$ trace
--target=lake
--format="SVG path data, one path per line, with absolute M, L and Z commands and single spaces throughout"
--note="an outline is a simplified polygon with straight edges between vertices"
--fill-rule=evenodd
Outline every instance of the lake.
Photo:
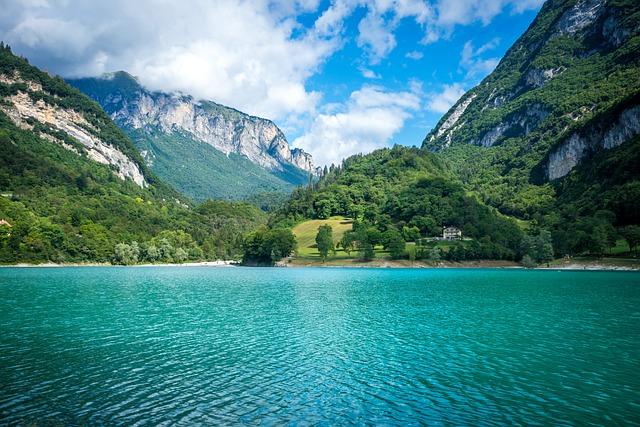
M 636 424 L 640 422 L 640 274 L 631 272 L 591 272 L 472 269 L 285 269 L 181 267 L 88 267 L 80 268 L 0 268 L 0 423 L 130 424 L 363 424 L 410 425 L 420 424 Z

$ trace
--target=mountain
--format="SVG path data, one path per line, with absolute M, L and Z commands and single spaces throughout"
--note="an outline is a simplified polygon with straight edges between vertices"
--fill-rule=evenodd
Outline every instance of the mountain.
M 640 132 L 640 3 L 633 0 L 586 0 L 568 1 L 548 0 L 531 26 L 508 51 L 495 70 L 476 87 L 464 94 L 423 141 L 424 148 L 440 152 L 448 159 L 467 185 L 485 201 L 508 214 L 530 219 L 541 212 L 541 204 L 550 207 L 562 191 L 562 179 L 577 171 L 577 167 L 596 157 L 600 152 L 613 150 L 625 144 L 634 144 Z
M 209 101 L 197 101 L 189 96 L 148 91 L 134 77 L 122 71 L 95 78 L 72 79 L 67 81 L 98 102 L 111 117 L 131 138 L 142 153 L 147 164 L 161 177 L 181 191 L 197 200 L 209 198 L 240 199 L 258 193 L 275 192 L 290 192 L 295 186 L 308 183 L 310 173 L 315 173 L 312 156 L 300 149 L 291 149 L 284 135 L 276 125 L 269 120 L 248 115 L 234 109 Z
M 443 225 L 454 225 L 481 246 L 465 248 L 466 253 L 446 253 L 452 259 L 473 259 L 482 256 L 519 259 L 527 254 L 539 262 L 548 258 L 551 243 L 556 256 L 583 254 L 603 255 L 622 237 L 640 231 L 640 47 L 640 3 L 635 0 L 547 0 L 529 28 L 508 51 L 494 71 L 456 103 L 425 138 L 420 151 L 396 148 L 349 158 L 308 189 L 297 190 L 273 223 L 295 223 L 303 219 L 342 215 L 358 219 L 379 232 L 415 227 L 423 235 L 436 235 Z
M 242 236 L 265 221 L 265 216 L 258 209 L 243 203 L 209 202 L 197 206 L 155 176 L 146 166 L 141 155 L 131 141 L 97 104 L 58 77 L 54 78 L 30 65 L 26 60 L 13 55 L 8 47 L 0 44 L 0 191 L 0 263 L 56 261 L 61 262 L 93 262 L 176 261 L 224 258 L 238 258 L 241 254 Z

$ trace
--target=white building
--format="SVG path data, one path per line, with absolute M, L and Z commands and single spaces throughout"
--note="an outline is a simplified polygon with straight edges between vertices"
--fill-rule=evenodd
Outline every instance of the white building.
M 460 239 L 462 238 L 462 234 L 461 230 L 455 227 L 444 227 L 443 230 L 443 239 L 446 240 L 455 240 Z

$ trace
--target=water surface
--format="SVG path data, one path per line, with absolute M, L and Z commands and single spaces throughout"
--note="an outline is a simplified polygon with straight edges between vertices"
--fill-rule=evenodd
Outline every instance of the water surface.
M 640 420 L 640 273 L 488 270 L 178 268 L 91 268 L 0 268 L 0 423 L 139 424 L 364 424 L 410 425 L 415 424 L 637 424 Z

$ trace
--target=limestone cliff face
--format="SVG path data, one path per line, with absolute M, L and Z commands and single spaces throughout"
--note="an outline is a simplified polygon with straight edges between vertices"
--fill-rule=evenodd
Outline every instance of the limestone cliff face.
M 168 134 L 175 133 L 188 134 L 191 138 L 208 144 L 227 155 L 234 153 L 244 156 L 254 163 L 266 169 L 280 171 L 293 166 L 308 172 L 314 172 L 313 161 L 311 155 L 299 149 L 291 149 L 282 131 L 270 120 L 248 115 L 236 110 L 208 101 L 198 101 L 189 96 L 148 91 L 137 83 L 133 77 L 123 72 L 118 72 L 99 79 L 93 79 L 94 88 L 100 86 L 101 90 L 90 90 L 83 81 L 69 81 L 98 101 L 117 124 L 124 127 Z
M 131 179 L 139 186 L 146 187 L 147 183 L 139 165 L 117 148 L 99 137 L 99 130 L 94 126 L 80 113 L 72 109 L 49 104 L 35 94 L 38 93 L 48 95 L 39 83 L 24 80 L 17 72 L 10 76 L 0 74 L 0 82 L 8 85 L 22 84 L 26 89 L 4 98 L 0 108 L 16 125 L 24 129 L 34 130 L 34 120 L 43 125 L 38 132 L 39 136 L 51 142 L 56 143 L 80 155 L 84 154 L 93 161 L 114 167 L 115 174 L 122 179 Z M 59 139 L 54 132 L 47 129 L 62 131 L 80 145 L 71 145 Z
M 544 170 L 544 178 L 552 180 L 565 176 L 586 157 L 621 145 L 638 134 L 638 107 L 627 101 L 638 94 L 638 57 L 637 45 L 640 35 L 640 3 L 632 0 L 547 0 L 531 26 L 509 50 L 494 71 L 459 100 L 424 139 L 423 147 L 435 151 L 447 151 L 451 146 L 472 145 L 491 149 L 490 153 L 500 151 L 501 146 L 508 145 L 511 153 L 521 159 L 501 158 L 501 174 L 535 164 L 536 171 Z M 612 108 L 619 112 L 609 116 L 608 127 L 592 128 L 593 119 L 608 114 Z M 521 177 L 530 176 L 528 169 Z M 624 111 L 616 106 L 625 105 Z
M 614 117 L 613 122 L 595 123 L 585 127 L 581 130 L 573 133 L 550 152 L 546 165 L 546 174 L 548 179 L 552 180 L 560 178 L 566 175 L 584 158 L 601 150 L 614 148 L 640 134 L 640 104 L 625 109 Z

